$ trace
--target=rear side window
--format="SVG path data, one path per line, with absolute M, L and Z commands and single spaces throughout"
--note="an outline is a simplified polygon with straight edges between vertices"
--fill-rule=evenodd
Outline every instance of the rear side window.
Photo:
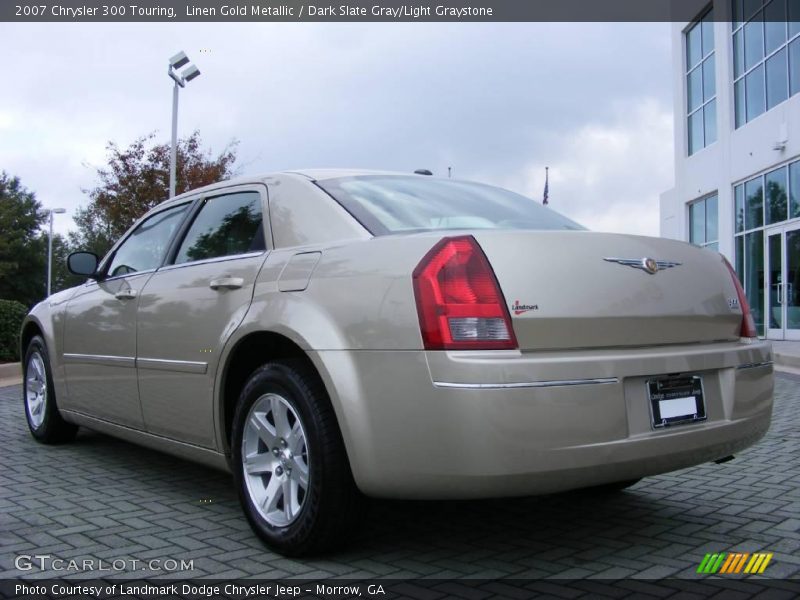
M 217 196 L 206 200 L 193 222 L 180 246 L 174 264 L 177 264 L 265 250 L 265 241 L 263 229 L 260 193 L 247 191 Z
M 421 176 L 396 176 L 370 175 L 323 180 L 316 183 L 335 199 L 375 236 L 405 232 L 457 229 L 522 229 L 545 230 L 583 230 L 583 227 L 558 213 L 528 198 L 506 190 L 482 184 Z

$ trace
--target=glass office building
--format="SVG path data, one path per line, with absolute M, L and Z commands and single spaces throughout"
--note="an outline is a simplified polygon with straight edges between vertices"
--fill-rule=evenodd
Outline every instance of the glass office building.
M 672 24 L 675 125 L 675 187 L 661 195 L 661 236 L 685 240 L 712 251 L 722 252 L 735 266 L 747 294 L 760 335 L 775 340 L 800 340 L 800 0 L 719 0 L 708 4 L 692 22 Z

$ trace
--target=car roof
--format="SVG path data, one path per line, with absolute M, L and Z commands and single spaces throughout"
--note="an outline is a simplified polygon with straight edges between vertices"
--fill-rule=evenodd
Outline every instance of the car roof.
M 205 193 L 232 186 L 259 183 L 266 183 L 282 175 L 300 176 L 310 181 L 322 181 L 335 178 L 374 175 L 388 175 L 397 176 L 420 177 L 421 175 L 408 172 L 400 172 L 384 170 L 353 169 L 341 168 L 312 168 L 306 169 L 289 170 L 257 175 L 232 178 L 190 190 L 160 203 L 156 208 L 161 209 L 171 206 L 199 193 Z

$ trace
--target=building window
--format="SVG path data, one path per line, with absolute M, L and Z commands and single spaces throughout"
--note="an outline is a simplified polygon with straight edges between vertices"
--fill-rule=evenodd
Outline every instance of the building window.
M 777 105 L 800 91 L 800 3 L 795 0 L 733 0 L 733 34 L 735 124 L 737 128 Z
M 734 242 L 736 271 L 743 284 L 758 330 L 763 333 L 765 322 L 764 295 L 765 277 L 764 250 L 765 228 L 793 219 L 800 219 L 800 161 L 796 161 L 748 180 L 734 187 Z
M 713 250 L 718 252 L 718 198 L 716 194 L 689 204 L 689 241 L 693 244 Z
M 688 154 L 691 155 L 717 140 L 716 113 L 716 94 L 713 11 L 709 10 L 687 30 L 685 35 L 687 118 Z

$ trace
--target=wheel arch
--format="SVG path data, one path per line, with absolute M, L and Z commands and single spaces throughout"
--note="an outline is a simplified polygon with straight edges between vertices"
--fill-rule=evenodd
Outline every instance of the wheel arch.
M 33 338 L 37 335 L 41 336 L 45 341 L 47 343 L 43 329 L 39 323 L 28 315 L 23 323 L 20 334 L 20 357 L 23 359 L 28 346 Z
M 340 433 L 344 436 L 341 412 L 338 408 L 327 372 L 319 360 L 315 360 L 315 354 L 308 352 L 301 347 L 300 342 L 282 333 L 266 330 L 249 332 L 241 338 L 235 341 L 224 360 L 224 365 L 219 375 L 217 417 L 221 447 L 225 455 L 229 458 L 231 453 L 232 424 L 238 397 L 247 380 L 254 370 L 268 362 L 277 360 L 294 359 L 301 360 L 320 380 L 327 393 L 333 407 Z

